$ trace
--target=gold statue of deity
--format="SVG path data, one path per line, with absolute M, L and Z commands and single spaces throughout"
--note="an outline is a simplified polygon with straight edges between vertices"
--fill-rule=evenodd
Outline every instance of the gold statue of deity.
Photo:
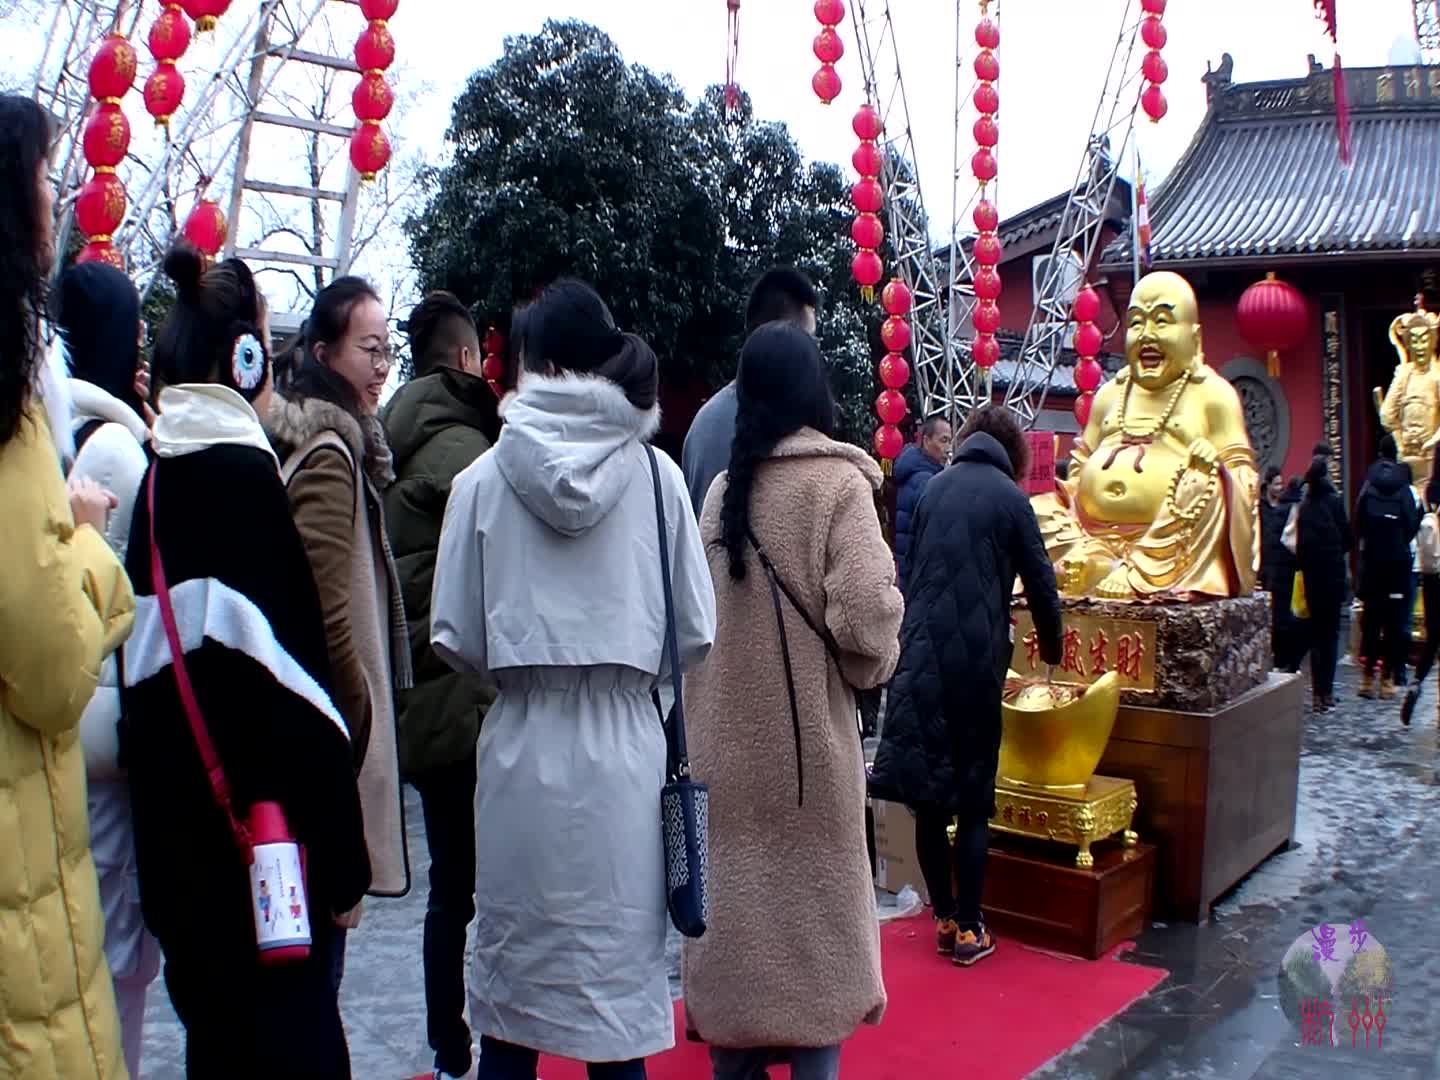
M 1254 591 L 1259 556 L 1258 475 L 1237 391 L 1205 363 L 1196 297 L 1187 281 L 1175 273 L 1157 272 L 1143 277 L 1134 288 L 1126 316 L 1126 368 L 1098 390 L 1086 425 L 1073 450 L 1067 479 L 1033 501 L 1063 594 L 1116 600 L 1244 596 Z
M 1392 320 L 1388 336 L 1400 359 L 1388 389 L 1383 395 L 1379 387 L 1373 391 L 1382 424 L 1397 440 L 1400 460 L 1410 465 L 1414 484 L 1421 489 L 1429 478 L 1434 447 L 1440 440 L 1440 369 L 1437 365 L 1437 342 L 1440 338 L 1440 315 L 1425 311 L 1423 296 L 1416 296 L 1415 311 Z

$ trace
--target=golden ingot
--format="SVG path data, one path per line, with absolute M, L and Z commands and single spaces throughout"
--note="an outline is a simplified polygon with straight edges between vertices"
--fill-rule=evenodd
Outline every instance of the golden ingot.
M 1014 785 L 1059 790 L 1080 790 L 1089 782 L 1101 760 L 1117 716 L 1120 686 L 1118 674 L 1111 670 L 1087 688 L 1030 683 L 1002 698 L 1002 734 L 997 775 L 1002 782 Z

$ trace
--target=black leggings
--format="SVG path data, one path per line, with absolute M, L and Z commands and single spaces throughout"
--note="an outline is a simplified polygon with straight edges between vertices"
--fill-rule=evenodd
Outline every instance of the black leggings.
M 483 1035 L 480 1042 L 480 1055 L 476 1080 L 535 1080 L 539 1056 L 536 1050 L 505 1042 Z M 646 1072 L 644 1061 L 637 1059 L 632 1061 L 587 1064 L 587 1076 L 592 1080 L 645 1080 Z
M 1428 574 L 1421 576 L 1421 587 L 1425 625 L 1425 642 L 1415 670 L 1414 686 L 1418 688 L 1428 674 L 1440 649 L 1440 575 Z
M 937 919 L 953 919 L 965 929 L 978 930 L 981 920 L 981 900 L 986 859 L 989 845 L 989 828 L 987 820 L 958 827 L 953 849 L 948 840 L 947 831 L 952 816 L 931 810 L 921 810 L 915 816 L 917 859 Z
M 1404 636 L 1406 597 L 1406 589 L 1394 590 L 1383 586 L 1366 593 L 1363 598 L 1362 637 L 1361 653 L 1366 673 L 1373 673 L 1378 666 L 1385 674 L 1392 676 L 1403 670 L 1407 651 Z

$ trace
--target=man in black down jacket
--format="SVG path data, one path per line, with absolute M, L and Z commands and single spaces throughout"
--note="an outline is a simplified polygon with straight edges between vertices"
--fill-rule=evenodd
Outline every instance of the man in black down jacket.
M 1357 532 L 1362 545 L 1360 594 L 1364 605 L 1362 628 L 1362 682 L 1359 696 L 1369 698 L 1375 695 L 1374 675 L 1378 663 L 1381 669 L 1380 698 L 1393 698 L 1395 673 L 1404 668 L 1408 643 L 1403 639 L 1412 563 L 1410 544 L 1418 530 L 1421 513 L 1411 490 L 1410 467 L 1398 462 L 1395 438 L 1387 434 L 1381 442 L 1380 457 L 1370 468 L 1356 507 Z
M 950 453 L 952 438 L 951 425 L 942 417 L 930 417 L 922 426 L 920 444 L 906 447 L 895 463 L 893 478 L 896 490 L 895 525 L 895 549 L 897 564 L 897 579 L 902 590 L 908 569 L 916 509 L 929 481 L 942 470 Z
M 1061 611 L 1055 578 L 1032 507 L 1014 479 L 1027 474 L 1028 444 L 1011 414 L 1001 406 L 985 406 L 973 412 L 961 432 L 953 466 L 931 480 L 916 515 L 899 664 L 890 686 L 886 719 L 870 789 L 875 797 L 906 804 L 916 810 L 917 857 L 934 907 L 939 948 L 966 967 L 994 951 L 993 937 L 982 923 L 980 904 L 1001 733 L 1001 700 L 1012 651 L 1010 605 L 1017 571 L 1022 579 L 1045 662 L 1059 663 L 1062 651 Z M 952 815 L 959 819 L 953 854 L 945 831 Z M 950 887 L 953 868 L 959 895 Z

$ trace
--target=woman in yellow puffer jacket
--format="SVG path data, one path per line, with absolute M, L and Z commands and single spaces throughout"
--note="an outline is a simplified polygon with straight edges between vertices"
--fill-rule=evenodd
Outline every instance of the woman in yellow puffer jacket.
M 43 282 L 53 259 L 50 195 L 45 173 L 49 121 L 29 99 L 3 95 L 0 99 L 0 302 L 0 598 L 0 850 L 0 1076 L 8 1080 L 125 1080 L 118 1019 L 102 949 L 103 929 L 96 872 L 89 846 L 84 760 L 77 724 L 97 685 L 101 662 L 129 633 L 135 604 L 129 581 L 101 535 L 113 498 L 93 483 L 78 481 L 67 488 L 61 471 L 69 436 L 63 365 L 44 356 L 40 320 Z

